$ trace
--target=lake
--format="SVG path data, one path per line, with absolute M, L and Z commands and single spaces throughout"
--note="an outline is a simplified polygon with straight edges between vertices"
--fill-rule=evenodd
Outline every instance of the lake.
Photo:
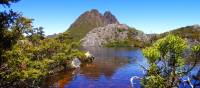
M 140 66 L 148 67 L 148 63 L 146 58 L 143 55 L 140 49 L 134 48 L 87 48 L 83 50 L 90 51 L 91 54 L 95 56 L 95 59 L 93 63 L 85 64 L 79 68 L 73 70 L 61 72 L 53 76 L 48 77 L 47 82 L 46 80 L 46 85 L 51 88 L 131 88 L 130 78 L 133 76 L 143 77 L 145 73 L 142 67 Z M 133 82 L 134 88 L 139 88 L 141 87 L 140 82 L 140 80 L 134 80 Z M 193 74 L 196 74 L 199 68 L 195 68 L 193 71 Z

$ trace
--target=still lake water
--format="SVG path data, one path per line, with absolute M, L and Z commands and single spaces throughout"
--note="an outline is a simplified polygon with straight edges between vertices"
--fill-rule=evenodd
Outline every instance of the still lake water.
M 130 48 L 88 48 L 84 50 L 90 51 L 91 54 L 95 56 L 95 58 L 94 62 L 89 64 L 85 64 L 80 68 L 75 69 L 70 71 L 62 72 L 56 75 L 52 76 L 48 78 L 46 84 L 47 82 L 48 87 L 53 88 L 131 88 L 130 78 L 133 76 L 143 77 L 145 73 L 143 69 L 140 65 L 145 66 L 143 67 L 148 67 L 148 63 L 146 58 L 143 55 L 140 49 Z M 134 88 L 140 88 L 140 80 L 134 80 Z M 199 68 L 195 68 L 193 73 L 195 74 Z

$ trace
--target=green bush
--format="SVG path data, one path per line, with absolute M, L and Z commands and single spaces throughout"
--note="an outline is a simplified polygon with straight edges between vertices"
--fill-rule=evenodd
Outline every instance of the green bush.
M 187 47 L 187 45 L 186 40 L 183 39 L 177 36 L 175 36 L 170 34 L 165 37 L 156 41 L 151 47 L 146 47 L 148 48 L 143 49 L 143 53 L 145 57 L 147 57 L 150 63 L 150 66 L 148 70 L 147 68 L 147 74 L 143 79 L 142 83 L 145 88 L 165 88 L 178 87 L 179 85 L 180 77 L 184 76 L 182 75 L 188 75 L 180 69 L 184 66 L 184 59 L 183 55 L 184 51 Z M 159 68 L 156 64 L 161 61 L 164 64 L 160 67 Z M 198 48 L 194 48 L 195 51 Z M 179 81 L 177 81 L 178 79 Z

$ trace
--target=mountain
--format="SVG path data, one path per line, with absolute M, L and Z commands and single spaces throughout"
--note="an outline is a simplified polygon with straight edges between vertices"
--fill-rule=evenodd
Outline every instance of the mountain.
M 111 14 L 111 12 L 107 11 L 102 15 L 103 14 L 99 13 L 99 11 L 95 9 L 91 9 L 93 10 L 87 11 L 78 17 L 78 18 L 70 27 L 67 31 L 70 35 L 75 41 L 78 41 L 85 36 L 88 32 L 97 27 L 100 27 L 105 26 L 109 24 L 119 24 L 119 23 L 115 16 Z
M 75 22 L 71 25 L 67 31 L 58 35 L 67 41 L 71 42 L 75 41 L 76 42 L 81 41 L 82 46 L 129 46 L 142 47 L 150 45 L 157 40 L 164 37 L 165 36 L 170 33 L 171 34 L 177 35 L 188 40 L 189 44 L 195 43 L 195 44 L 200 42 L 200 27 L 199 25 L 195 25 L 183 27 L 159 34 L 146 34 L 134 28 L 132 28 L 124 24 L 120 24 L 120 23 L 117 19 L 111 12 L 107 11 L 103 14 L 101 14 L 98 10 L 94 9 L 85 12 L 78 17 Z
M 146 35 L 142 32 L 133 28 L 131 28 L 124 24 L 120 24 L 120 23 L 117 19 L 111 12 L 107 11 L 103 14 L 101 14 L 98 10 L 94 9 L 85 12 L 79 16 L 76 20 L 64 34 L 67 34 L 67 37 L 65 35 L 65 38 L 69 38 L 73 40 L 74 41 L 80 41 L 81 39 L 81 44 L 84 46 L 107 46 L 105 45 L 112 46 L 120 45 L 131 46 L 138 46 L 142 45 L 142 42 L 147 39 Z M 62 35 L 63 34 L 59 35 L 62 36 Z

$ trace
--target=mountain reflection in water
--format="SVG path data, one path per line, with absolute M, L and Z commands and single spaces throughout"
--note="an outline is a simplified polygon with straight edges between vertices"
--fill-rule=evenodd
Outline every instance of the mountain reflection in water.
M 91 54 L 95 56 L 95 59 L 93 63 L 85 64 L 80 68 L 73 70 L 58 73 L 57 75 L 52 76 L 47 79 L 46 84 L 48 87 L 59 88 L 129 88 L 131 87 L 130 82 L 130 78 L 133 76 L 137 76 L 141 77 L 145 74 L 143 74 L 143 69 L 139 66 L 142 65 L 146 66 L 148 65 L 146 60 L 143 56 L 140 49 L 128 48 L 87 48 L 83 50 L 90 51 Z M 139 84 L 139 80 L 135 80 L 134 83 Z M 135 85 L 135 87 L 140 87 L 140 85 Z

